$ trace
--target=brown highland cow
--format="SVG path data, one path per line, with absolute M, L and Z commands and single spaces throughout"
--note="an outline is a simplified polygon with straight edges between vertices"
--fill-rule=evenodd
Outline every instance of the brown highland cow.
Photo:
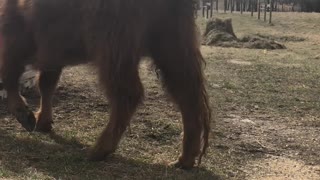
M 190 168 L 194 166 L 196 158 L 199 157 L 199 163 L 208 145 L 211 115 L 204 83 L 202 65 L 204 61 L 199 49 L 199 45 L 196 35 L 196 27 L 194 17 L 194 0 L 0 0 L 2 3 L 0 24 L 1 52 L 1 75 L 4 86 L 8 93 L 8 105 L 9 109 L 26 130 L 48 132 L 52 129 L 52 101 L 53 94 L 63 68 L 68 65 L 74 65 L 91 62 L 97 66 L 101 83 L 105 89 L 105 93 L 111 105 L 111 113 L 109 122 L 92 150 L 90 158 L 94 160 L 102 160 L 109 154 L 116 150 L 122 135 L 129 124 L 130 120 L 143 96 L 143 88 L 138 73 L 138 68 L 141 57 L 146 56 L 151 57 L 157 67 L 161 70 L 163 82 L 182 114 L 184 135 L 183 140 L 183 150 L 181 155 L 174 165 L 183 168 Z M 38 84 L 41 97 L 40 110 L 34 114 L 28 107 L 24 99 L 19 92 L 19 78 L 28 64 L 32 64 L 40 72 Z

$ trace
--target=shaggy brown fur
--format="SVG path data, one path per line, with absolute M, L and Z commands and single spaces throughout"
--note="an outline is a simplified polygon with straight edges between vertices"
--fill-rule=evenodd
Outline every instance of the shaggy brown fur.
M 47 132 L 51 130 L 52 116 L 52 107 L 51 100 L 63 66 L 91 62 L 98 66 L 100 81 L 104 88 L 111 105 L 111 113 L 109 122 L 93 149 L 91 159 L 98 160 L 115 151 L 120 139 L 143 96 L 143 88 L 138 75 L 138 66 L 142 56 L 150 56 L 161 71 L 164 83 L 182 113 L 184 129 L 183 146 L 182 154 L 174 165 L 184 168 L 190 168 L 194 166 L 196 156 L 201 158 L 208 145 L 208 139 L 211 115 L 205 87 L 202 66 L 203 60 L 196 35 L 196 27 L 194 19 L 194 0 L 2 0 L 4 4 L 1 17 L 1 36 L 3 40 L 1 52 L 1 76 L 4 82 L 4 86 L 8 92 L 8 103 L 10 111 L 14 114 L 19 122 L 29 131 L 35 130 Z M 41 103 L 39 111 L 35 114 L 29 110 L 27 105 L 18 90 L 18 80 L 26 64 L 32 64 L 40 71 L 39 86 L 41 97 Z

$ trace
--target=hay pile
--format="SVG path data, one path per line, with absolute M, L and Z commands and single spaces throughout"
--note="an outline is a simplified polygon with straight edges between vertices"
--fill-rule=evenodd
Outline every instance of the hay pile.
M 205 31 L 202 44 L 205 45 L 211 46 L 232 47 L 239 48 L 262 49 L 283 49 L 287 48 L 283 45 L 270 38 L 262 37 L 264 36 L 250 35 L 246 36 L 240 39 L 238 39 L 233 30 L 232 24 L 232 20 L 230 19 L 222 19 L 214 18 L 208 21 Z

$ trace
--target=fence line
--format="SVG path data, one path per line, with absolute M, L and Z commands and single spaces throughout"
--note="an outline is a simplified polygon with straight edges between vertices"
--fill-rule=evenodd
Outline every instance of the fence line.
M 269 12 L 269 24 L 273 23 L 272 22 L 272 15 L 274 8 L 278 9 L 278 4 L 274 5 L 274 0 L 224 0 L 224 12 L 231 11 L 229 12 L 234 13 L 236 11 L 240 11 L 240 14 L 243 14 L 244 10 L 246 12 L 251 12 L 251 16 L 253 17 L 256 11 L 258 13 L 257 17 L 260 21 L 261 17 L 261 11 L 265 12 L 264 13 L 264 22 L 268 21 L 267 20 L 267 12 Z M 215 4 L 215 11 L 219 12 L 219 0 L 199 0 L 199 8 L 201 8 L 202 12 L 202 17 L 208 18 L 212 18 L 213 16 L 214 6 Z M 283 8 L 283 3 L 282 5 L 282 10 Z M 275 2 L 278 3 L 278 1 Z

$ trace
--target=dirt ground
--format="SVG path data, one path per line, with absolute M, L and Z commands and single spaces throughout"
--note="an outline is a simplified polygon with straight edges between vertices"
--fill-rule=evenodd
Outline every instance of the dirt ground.
M 275 13 L 272 26 L 253 18 L 248 14 L 214 14 L 218 17 L 232 17 L 235 33 L 240 37 L 249 34 L 260 34 L 280 40 L 288 48 L 283 50 L 262 50 L 203 46 L 202 51 L 207 62 L 205 69 L 210 97 L 216 118 L 213 124 L 209 150 L 200 167 L 189 171 L 172 168 L 166 165 L 178 157 L 181 147 L 181 116 L 164 91 L 148 61 L 142 62 L 140 71 L 145 89 L 145 100 L 136 113 L 131 125 L 131 131 L 126 133 L 117 152 L 102 162 L 91 162 L 86 159 L 86 153 L 106 124 L 110 109 L 96 80 L 96 74 L 93 67 L 83 65 L 65 69 L 54 99 L 54 132 L 50 134 L 26 133 L 8 112 L 4 102 L 0 101 L 0 179 L 240 179 L 258 180 L 277 179 L 320 179 L 320 46 L 320 14 L 288 13 Z M 25 94 L 31 107 L 36 110 L 39 97 L 35 91 L 30 91 Z M 206 20 L 199 18 L 198 22 L 200 29 L 203 30 Z M 300 41 L 291 40 L 296 38 Z

